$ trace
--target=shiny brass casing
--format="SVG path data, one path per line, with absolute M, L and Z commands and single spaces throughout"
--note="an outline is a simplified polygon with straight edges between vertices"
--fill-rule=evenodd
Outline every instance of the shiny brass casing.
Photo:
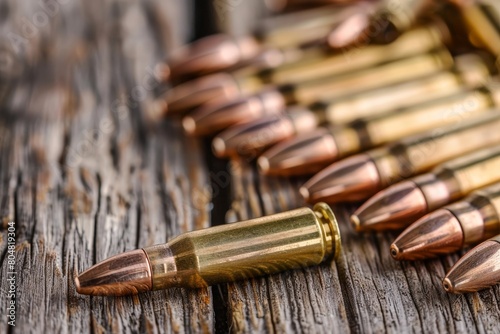
M 370 117 L 392 110 L 404 108 L 427 101 L 450 95 L 467 87 L 476 87 L 488 81 L 490 76 L 489 69 L 481 57 L 475 54 L 466 54 L 455 58 L 456 65 L 450 70 L 440 71 L 424 77 L 374 89 L 332 100 L 328 102 L 324 109 L 325 119 L 330 124 L 345 124 L 359 118 Z
M 500 143 L 500 114 L 497 110 L 491 114 L 482 116 L 473 120 L 467 121 L 456 115 L 456 124 L 447 127 L 434 129 L 430 132 L 404 139 L 394 144 L 374 150 L 368 153 L 376 165 L 379 174 L 381 187 L 394 183 L 398 180 L 430 169 L 439 164 L 468 153 Z
M 283 87 L 283 93 L 287 96 L 289 103 L 296 103 L 307 104 L 315 102 L 322 99 L 331 99 L 373 88 L 417 78 L 434 73 L 444 69 L 450 69 L 454 63 L 451 54 L 446 49 L 440 49 L 435 51 L 406 58 L 358 71 L 349 72 L 332 78 L 328 77 L 297 84 L 292 87 Z
M 175 286 L 197 288 L 225 282 L 240 280 L 286 270 L 318 264 L 330 256 L 337 256 L 340 251 L 340 235 L 335 217 L 328 205 L 318 202 L 313 209 L 303 208 L 231 224 L 213 227 L 183 234 L 164 244 L 144 248 L 151 267 L 153 289 L 163 289 Z

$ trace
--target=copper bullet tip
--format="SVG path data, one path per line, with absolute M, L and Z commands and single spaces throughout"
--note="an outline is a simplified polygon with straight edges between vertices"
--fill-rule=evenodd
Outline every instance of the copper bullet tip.
M 170 67 L 166 64 L 166 63 L 162 62 L 154 66 L 153 74 L 156 80 L 160 82 L 165 82 L 169 80 L 170 79 L 171 71 Z
M 216 156 L 220 158 L 225 157 L 226 149 L 226 145 L 223 139 L 219 137 L 215 137 L 212 142 L 212 148 L 213 152 Z
M 170 65 L 171 75 L 176 78 L 198 74 L 208 73 L 226 69 L 236 65 L 243 61 L 249 60 L 257 56 L 260 50 L 259 43 L 251 36 L 239 38 L 234 38 L 230 36 L 221 34 L 216 34 L 201 39 L 174 52 Z
M 266 148 L 272 145 L 287 139 L 297 134 L 311 131 L 317 127 L 318 123 L 315 115 L 311 112 L 307 110 L 299 110 L 290 108 L 287 113 L 276 115 L 267 116 L 247 123 L 233 125 L 219 134 L 218 137 L 225 142 L 225 153 L 221 152 L 227 156 L 232 155 L 252 156 L 256 155 Z M 263 166 L 262 172 L 267 172 L 270 166 L 268 158 L 261 159 Z
M 176 86 L 169 90 L 166 95 L 166 102 L 170 105 L 169 113 L 179 113 L 208 104 L 222 104 L 239 97 L 240 93 L 239 89 L 232 75 L 225 73 L 218 73 L 191 80 Z
M 81 294 L 83 294 L 83 290 L 81 288 L 80 282 L 78 276 L 75 276 L 74 278 L 75 288 L 76 286 L 76 291 Z
M 452 283 L 449 278 L 445 278 L 442 283 L 445 291 L 451 293 L 455 293 L 454 287 Z
M 328 35 L 327 40 L 329 46 L 335 49 L 348 48 L 346 47 L 352 46 L 356 43 L 360 42 L 361 39 L 367 37 L 363 35 L 365 34 L 370 24 L 370 18 L 371 12 L 367 11 L 364 12 L 360 11 L 352 15 L 336 26 L 332 32 Z
M 189 134 L 194 134 L 195 132 L 196 127 L 196 123 L 192 117 L 190 116 L 185 116 L 182 121 L 182 125 L 185 131 Z
M 94 295 L 117 296 L 129 295 L 151 290 L 152 288 L 152 278 L 150 264 L 144 250 L 140 249 L 127 252 L 114 256 L 95 265 L 75 277 L 75 284 L 77 292 L 81 294 Z
M 418 260 L 430 258 L 457 251 L 463 246 L 464 239 L 462 229 L 460 223 L 453 213 L 446 209 L 439 209 L 425 216 L 418 220 L 401 233 L 391 246 L 391 254 L 393 249 L 398 249 L 397 254 L 392 256 L 397 260 Z
M 353 227 L 356 231 L 360 232 L 362 231 L 361 222 L 359 218 L 356 214 L 354 214 L 350 216 L 350 221 Z
M 158 121 L 162 119 L 167 113 L 168 111 L 168 107 L 169 107 L 167 103 L 164 99 L 156 99 L 149 104 L 145 110 L 145 113 L 148 118 L 153 121 Z
M 285 101 L 282 95 L 278 91 L 270 90 L 249 97 L 241 98 L 222 104 L 210 104 L 199 108 L 193 111 L 189 116 L 192 129 L 190 134 L 199 136 L 213 134 L 233 125 L 238 124 L 248 123 L 258 119 L 264 116 L 276 115 L 283 112 L 285 105 Z
M 476 292 L 500 283 L 500 235 L 499 235 L 482 243 L 475 247 L 463 256 L 449 271 L 443 281 L 443 287 L 447 292 L 456 293 Z
M 310 180 L 305 183 L 303 187 L 307 189 L 309 193 L 308 202 L 324 201 L 332 203 L 339 202 L 350 202 L 365 199 L 376 191 L 380 185 L 379 175 L 375 164 L 369 155 L 365 154 L 359 154 L 338 162 L 331 165 L 314 176 Z
M 267 174 L 268 170 L 270 169 L 270 165 L 269 161 L 266 157 L 262 156 L 257 159 L 257 166 L 259 171 L 263 174 Z
M 427 205 L 425 197 L 419 187 L 413 181 L 403 181 L 391 186 L 386 189 L 379 192 L 369 199 L 353 213 L 358 219 L 357 231 L 378 231 L 402 229 L 419 218 L 427 212 Z
M 392 244 L 390 247 L 390 252 L 391 256 L 395 259 L 399 259 L 400 252 L 398 247 L 396 246 L 398 245 Z
M 260 170 L 267 175 L 282 175 L 286 176 L 295 175 L 305 175 L 317 172 L 338 158 L 339 154 L 336 142 L 328 129 L 324 128 L 319 128 L 312 132 L 306 133 L 284 141 L 277 144 L 262 154 L 262 160 L 267 160 L 267 168 Z
M 310 194 L 308 189 L 306 187 L 302 186 L 303 187 L 300 187 L 299 191 L 301 195 L 306 202 L 309 202 L 310 198 Z

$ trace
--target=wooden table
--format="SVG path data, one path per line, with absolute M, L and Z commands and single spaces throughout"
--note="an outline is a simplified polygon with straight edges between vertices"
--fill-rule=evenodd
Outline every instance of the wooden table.
M 150 74 L 152 66 L 163 57 L 171 42 L 163 32 L 168 31 L 164 3 L 149 1 L 114 1 L 101 5 L 96 2 L 61 1 L 56 14 L 33 34 L 16 44 L 2 36 L 0 79 L 0 215 L 3 225 L 0 237 L 0 333 L 112 333 L 219 332 L 350 332 L 462 332 L 500 332 L 500 286 L 478 293 L 458 296 L 444 293 L 441 287 L 441 277 L 460 256 L 454 255 L 426 262 L 400 263 L 392 260 L 387 249 L 396 234 L 356 234 L 347 222 L 348 213 L 355 208 L 351 205 L 334 207 L 342 229 L 343 251 L 338 262 L 246 281 L 197 290 L 174 289 L 121 298 L 90 297 L 77 294 L 73 280 L 75 275 L 95 263 L 120 252 L 167 241 L 182 232 L 278 212 L 303 205 L 296 189 L 305 180 L 259 177 L 252 161 L 220 161 L 211 156 L 208 140 L 195 140 L 184 136 L 176 119 L 156 120 L 154 99 L 164 88 Z M 0 8 L 0 28 L 5 32 L 23 32 L 23 18 L 43 21 L 34 0 L 31 7 L 4 0 Z M 8 309 L 12 270 L 15 274 L 15 328 L 8 325 Z M 7 233 L 10 221 L 15 222 L 15 265 L 10 269 Z

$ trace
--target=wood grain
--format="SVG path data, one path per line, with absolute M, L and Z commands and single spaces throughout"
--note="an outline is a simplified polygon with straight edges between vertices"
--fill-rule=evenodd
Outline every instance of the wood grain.
M 394 333 L 407 332 L 500 333 L 500 287 L 464 296 L 446 295 L 439 284 L 442 276 L 459 257 L 455 255 L 427 262 L 401 263 L 391 260 L 387 247 L 396 235 L 377 233 L 359 235 L 346 222 L 353 205 L 335 206 L 343 238 L 343 252 L 337 261 L 315 267 L 198 290 L 172 289 L 123 298 L 87 297 L 76 293 L 73 281 L 75 274 L 108 256 L 127 250 L 163 242 L 185 231 L 266 215 L 304 205 L 297 191 L 303 180 L 260 177 L 252 160 L 233 161 L 228 164 L 212 157 L 207 142 L 184 137 L 178 120 L 158 120 L 153 99 L 167 89 L 152 77 L 153 66 L 190 34 L 182 17 L 189 18 L 183 1 L 114 1 L 104 2 L 71 0 L 59 1 L 48 21 L 29 33 L 29 21 L 42 20 L 40 2 L 3 0 L 0 6 L 0 64 L 0 216 L 2 224 L 0 238 L 0 333 L 158 333 L 213 332 Z M 6 233 L 9 221 L 16 222 L 16 328 L 7 325 L 8 266 Z M 12 37 L 23 37 L 14 43 Z

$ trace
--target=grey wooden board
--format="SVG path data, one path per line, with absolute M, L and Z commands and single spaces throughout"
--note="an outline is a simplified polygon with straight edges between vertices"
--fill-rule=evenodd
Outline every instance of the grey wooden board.
M 343 237 L 343 251 L 338 262 L 217 287 L 197 290 L 171 289 L 122 298 L 89 297 L 76 294 L 73 279 L 76 273 L 109 256 L 127 250 L 163 242 L 185 231 L 211 226 L 211 213 L 212 189 L 215 196 L 231 191 L 231 209 L 227 214 L 227 222 L 274 213 L 303 205 L 296 190 L 302 181 L 260 177 L 251 161 L 233 161 L 226 176 L 207 162 L 204 142 L 184 137 L 177 120 L 157 121 L 151 111 L 153 95 L 162 88 L 147 76 L 153 66 L 187 34 L 172 32 L 167 28 L 175 7 L 161 1 L 119 1 L 102 3 L 73 0 L 60 1 L 57 14 L 18 44 L 19 49 L 14 50 L 8 32 L 21 34 L 26 27 L 23 18 L 32 19 L 41 9 L 35 1 L 2 0 L 0 8 L 0 104 L 0 216 L 2 223 L 0 238 L 0 332 L 35 333 L 213 332 L 215 328 L 236 332 L 392 332 L 491 332 L 500 332 L 499 287 L 463 296 L 448 295 L 441 290 L 440 279 L 459 256 L 455 255 L 427 262 L 399 263 L 389 258 L 388 247 L 395 234 L 356 234 L 346 222 L 352 206 L 335 206 Z M 7 325 L 8 264 L 6 231 L 9 221 L 16 221 L 16 328 Z M 224 182 L 213 188 L 213 177 L 231 177 L 231 188 Z

